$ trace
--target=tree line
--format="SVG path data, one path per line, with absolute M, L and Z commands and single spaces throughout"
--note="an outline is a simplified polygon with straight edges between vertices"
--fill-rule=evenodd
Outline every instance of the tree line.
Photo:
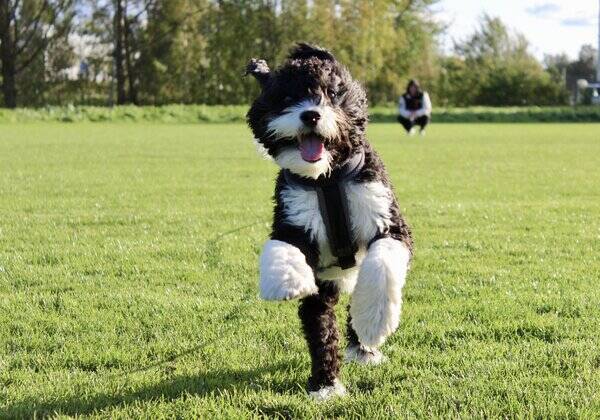
M 468 38 L 456 41 L 451 52 L 441 52 L 440 39 L 445 29 L 432 10 L 434 0 L 0 0 L 0 57 L 2 92 L 1 105 L 8 108 L 54 104 L 138 104 L 159 105 L 173 103 L 233 104 L 247 103 L 256 93 L 256 86 L 240 76 L 249 57 L 261 57 L 273 64 L 281 62 L 290 46 L 299 40 L 315 43 L 332 50 L 366 86 L 372 103 L 394 102 L 410 78 L 419 78 L 436 103 L 443 105 L 556 105 L 567 104 L 579 78 L 593 78 L 596 50 L 586 45 L 577 60 L 571 62 L 566 55 L 547 56 L 542 64 L 532 55 L 526 38 L 512 31 L 498 18 L 482 16 L 479 28 Z

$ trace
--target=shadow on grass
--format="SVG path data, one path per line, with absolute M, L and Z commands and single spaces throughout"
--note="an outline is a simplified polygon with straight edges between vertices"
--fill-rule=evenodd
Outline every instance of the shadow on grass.
M 222 370 L 213 373 L 209 372 L 197 375 L 176 375 L 166 380 L 134 390 L 125 390 L 114 393 L 99 393 L 91 395 L 46 401 L 40 401 L 33 399 L 25 399 L 7 407 L 5 411 L 0 411 L 0 418 L 26 418 L 51 417 L 59 414 L 71 416 L 87 415 L 119 407 L 125 407 L 132 404 L 156 401 L 172 401 L 183 397 L 196 396 L 217 396 L 223 392 L 268 389 L 280 393 L 284 393 L 298 390 L 297 382 L 284 380 L 278 381 L 273 379 L 279 375 L 272 375 L 277 371 L 290 369 L 290 364 L 280 364 L 261 368 L 241 370 Z M 133 372 L 147 370 L 143 368 Z M 290 375 L 280 375 L 284 377 Z
M 187 396 L 218 396 L 221 392 L 268 389 L 280 393 L 284 393 L 298 390 L 298 384 L 293 381 L 275 381 L 273 373 L 283 370 L 287 371 L 294 366 L 282 363 L 277 365 L 245 370 L 222 370 L 195 375 L 176 375 L 160 382 L 133 390 L 120 390 L 113 393 L 108 392 L 82 396 L 72 396 L 64 399 L 42 400 L 31 398 L 21 400 L 0 410 L 0 419 L 9 418 L 23 418 L 52 417 L 58 414 L 73 416 L 81 416 L 128 405 L 154 401 L 172 401 Z M 155 363 L 125 372 L 106 375 L 100 379 L 126 381 L 126 377 L 132 374 L 164 367 L 168 372 L 171 362 L 195 353 L 203 346 L 197 346 Z M 264 219 L 219 234 L 207 241 L 207 249 L 218 249 L 219 242 L 227 236 L 266 222 Z M 280 375 L 286 377 L 290 375 Z

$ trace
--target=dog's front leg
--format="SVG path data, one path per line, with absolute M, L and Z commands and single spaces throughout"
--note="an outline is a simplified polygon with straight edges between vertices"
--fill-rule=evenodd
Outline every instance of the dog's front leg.
M 351 321 L 350 338 L 356 337 L 350 343 L 347 358 L 366 363 L 378 363 L 384 358 L 377 349 L 397 328 L 399 323 L 402 299 L 402 289 L 404 285 L 410 258 L 410 252 L 404 243 L 389 236 L 375 241 L 370 247 L 360 269 L 355 289 L 352 296 L 350 309 Z
M 311 357 L 311 376 L 308 383 L 308 390 L 311 396 L 318 400 L 324 400 L 334 396 L 340 396 L 345 394 L 345 387 L 339 382 L 340 360 L 338 353 L 339 336 L 334 308 L 339 298 L 339 289 L 336 283 L 328 281 L 319 282 L 319 293 L 305 298 L 301 302 L 299 309 L 299 315 Z
M 318 290 L 315 281 L 313 269 L 308 265 L 306 255 L 297 247 L 289 243 L 279 240 L 272 239 L 265 243 L 260 259 L 260 297 L 266 300 L 288 300 L 316 294 Z

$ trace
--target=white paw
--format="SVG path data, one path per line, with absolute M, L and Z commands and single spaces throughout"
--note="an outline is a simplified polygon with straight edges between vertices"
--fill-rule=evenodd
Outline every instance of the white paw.
M 307 296 L 318 293 L 318 289 L 315 282 L 313 271 L 306 261 L 304 254 L 296 247 L 285 242 L 276 240 L 268 240 L 264 246 L 260 259 L 260 295 L 262 299 L 269 300 L 288 300 Z
M 340 381 L 336 379 L 333 385 L 323 387 L 316 391 L 309 392 L 310 397 L 316 401 L 324 401 L 334 397 L 343 397 L 346 393 L 346 389 Z
M 384 238 L 373 243 L 369 249 L 368 253 L 361 266 L 356 286 L 352 296 L 350 311 L 352 318 L 352 325 L 358 336 L 360 343 L 371 348 L 378 348 L 397 328 L 399 323 L 402 299 L 402 289 L 404 285 L 409 262 L 410 254 L 406 246 L 401 242 L 391 238 Z
M 378 365 L 388 360 L 379 349 L 372 349 L 364 346 L 356 345 L 346 348 L 345 359 L 348 362 L 355 362 L 360 364 L 369 365 Z

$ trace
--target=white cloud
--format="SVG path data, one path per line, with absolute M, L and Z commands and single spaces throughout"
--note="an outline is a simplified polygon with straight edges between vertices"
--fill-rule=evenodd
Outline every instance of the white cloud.
M 452 50 L 452 39 L 463 39 L 474 31 L 482 14 L 486 13 L 492 16 L 498 16 L 511 28 L 524 34 L 531 41 L 531 51 L 541 60 L 546 53 L 557 54 L 565 52 L 572 57 L 577 57 L 581 44 L 597 44 L 598 34 L 596 21 L 598 14 L 598 0 L 489 0 L 485 1 L 477 0 L 441 0 L 436 5 L 437 15 L 440 20 L 448 24 L 448 29 L 442 38 L 447 51 Z
M 537 17 L 543 18 L 548 17 L 560 12 L 561 8 L 558 4 L 551 2 L 546 2 L 544 3 L 539 3 L 530 7 L 526 8 L 526 12 L 530 15 Z
M 561 20 L 561 25 L 565 26 L 586 27 L 595 25 L 595 20 L 587 16 L 574 16 L 572 17 L 565 18 Z

